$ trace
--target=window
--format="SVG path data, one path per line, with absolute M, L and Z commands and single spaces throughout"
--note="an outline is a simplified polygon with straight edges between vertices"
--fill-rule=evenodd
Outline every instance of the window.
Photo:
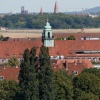
M 78 75 L 78 71 L 75 70 L 71 72 L 73 73 L 71 74 Z
M 98 60 L 95 58 L 93 58 L 93 61 L 96 62 Z
M 2 76 L 0 76 L 0 80 L 3 80 L 5 78 Z
M 48 32 L 48 38 L 50 38 L 50 32 Z
M 45 32 L 42 33 L 42 38 L 45 38 Z
M 3 65 L 6 61 L 4 58 L 2 61 Z

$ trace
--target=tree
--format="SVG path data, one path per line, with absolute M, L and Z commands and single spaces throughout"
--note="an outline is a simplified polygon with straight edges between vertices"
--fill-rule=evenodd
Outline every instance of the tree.
M 55 73 L 55 89 L 56 93 L 55 91 L 56 95 L 55 100 L 73 100 L 73 88 L 72 79 L 67 73 L 65 70 L 60 70 L 56 72 Z
M 19 100 L 38 100 L 38 83 L 36 77 L 36 75 L 34 67 L 34 59 L 36 54 L 36 50 L 34 49 L 31 50 L 31 55 L 28 49 L 27 48 L 24 52 L 23 57 L 24 59 L 21 63 L 20 67 L 19 80 L 19 85 L 21 89 L 19 97 Z
M 75 91 L 73 100 L 99 100 L 99 97 L 98 96 L 93 94 L 93 93 L 90 92 L 88 93 L 77 88 L 73 91 Z
M 88 68 L 90 69 L 86 69 L 81 73 L 90 73 L 96 75 L 99 79 L 100 77 L 100 69 L 94 68 Z
M 15 66 L 20 66 L 20 63 L 16 57 L 13 57 L 9 59 L 7 64 L 12 67 Z
M 71 35 L 66 39 L 71 40 L 76 40 L 76 38 L 72 35 Z
M 19 92 L 20 89 L 17 82 L 13 80 L 7 81 L 8 80 L 4 80 L 0 81 L 0 100 L 15 100 L 15 96 L 17 92 Z
M 40 66 L 39 77 L 39 99 L 42 100 L 54 100 L 55 99 L 54 86 L 54 75 L 53 70 L 51 64 L 51 63 L 49 55 L 48 48 L 47 48 L 43 46 L 40 48 L 39 59 Z
M 100 80 L 96 75 L 89 73 L 83 73 L 79 75 L 80 76 L 75 77 L 73 81 L 74 85 L 74 100 L 78 100 L 76 99 L 80 97 L 80 95 L 82 95 L 84 92 L 85 94 L 84 95 L 90 94 L 94 94 L 92 96 L 94 95 L 95 99 L 93 100 L 99 100 L 95 98 L 99 98 L 100 100 Z M 83 93 L 81 94 L 77 94 L 79 93 Z M 83 100 L 85 100 L 84 98 Z M 77 92 L 78 91 L 80 92 Z
M 33 15 L 10 15 L 12 16 L 7 15 L 2 18 L 0 18 L 0 26 L 2 26 L 10 28 L 30 28 L 39 29 L 43 28 L 44 22 L 45 24 L 45 19 L 48 18 L 50 19 L 50 22 L 53 29 L 64 29 L 68 28 L 66 29 L 73 28 L 75 29 L 80 28 L 85 28 L 83 27 L 90 28 L 99 28 L 100 26 L 100 17 L 93 18 L 85 16 L 84 17 L 82 16 L 76 16 L 64 14 L 58 13 L 60 14 L 48 14 L 47 13 L 40 15 L 41 14 Z
M 2 41 L 4 38 L 2 34 L 0 37 L 0 41 Z
M 30 52 L 31 57 L 30 58 L 30 74 L 31 72 L 30 79 L 31 77 L 30 81 L 31 79 L 31 84 L 30 82 L 31 86 L 30 88 L 33 92 L 32 97 L 30 100 L 39 100 L 39 93 L 38 84 L 38 80 L 35 66 L 35 62 L 37 61 L 36 54 L 36 49 L 37 48 L 33 47 Z
M 18 94 L 20 90 L 20 88 L 18 82 L 17 82 L 14 80 L 10 80 L 9 82 L 8 80 L 9 88 L 9 94 L 8 95 L 10 99 L 9 100 L 15 100 L 17 92 Z M 8 97 L 7 99 L 8 100 Z

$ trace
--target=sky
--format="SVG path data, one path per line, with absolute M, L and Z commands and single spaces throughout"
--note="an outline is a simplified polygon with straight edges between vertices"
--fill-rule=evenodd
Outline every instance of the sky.
M 28 10 L 28 12 L 40 12 L 40 9 L 42 5 L 43 12 L 52 12 L 54 11 L 54 7 L 56 0 L 1 0 L 0 5 L 0 13 L 5 13 L 14 12 L 18 13 L 19 12 L 20 14 L 21 10 L 21 6 L 24 6 L 25 10 Z M 84 9 L 92 8 L 98 6 L 100 6 L 100 0 L 57 0 L 59 9 L 59 12 L 74 11 L 79 11 L 79 10 L 81 11 L 82 9 L 86 10 Z

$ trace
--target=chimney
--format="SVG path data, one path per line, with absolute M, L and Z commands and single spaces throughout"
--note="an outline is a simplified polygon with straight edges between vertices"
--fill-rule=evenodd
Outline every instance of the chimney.
M 5 67 L 4 65 L 4 69 L 7 69 Z
M 68 63 L 65 59 L 65 67 L 67 71 L 68 69 Z
M 77 65 L 77 61 L 74 61 L 74 64 Z
M 17 64 L 16 67 L 17 68 L 18 68 Z

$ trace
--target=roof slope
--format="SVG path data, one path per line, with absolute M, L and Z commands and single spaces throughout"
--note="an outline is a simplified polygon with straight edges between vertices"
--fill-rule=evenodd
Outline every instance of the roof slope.
M 5 78 L 3 79 L 10 80 L 14 80 L 18 81 L 18 77 L 20 68 L 10 67 L 6 67 L 5 69 L 1 68 L 3 69 L 0 69 L 0 76 L 3 76 Z
M 100 51 L 100 40 L 55 40 L 55 42 L 54 47 L 49 47 L 49 50 L 50 56 L 56 56 L 60 55 L 67 56 L 76 56 L 75 51 L 80 50 L 90 50 L 94 51 L 92 50 L 97 51 L 95 50 L 99 51 L 98 50 Z M 19 58 L 22 57 L 23 54 L 25 49 L 27 48 L 30 49 L 35 46 L 36 48 L 37 46 L 37 55 L 39 52 L 40 48 L 42 44 L 41 40 L 36 40 L 32 41 L 4 41 L 0 42 L 0 58 L 9 58 L 15 55 Z
M 27 48 L 30 49 L 35 46 L 35 47 L 40 48 L 42 44 L 42 42 L 38 40 L 39 41 L 35 40 L 37 41 L 1 41 L 0 44 L 0 58 L 7 58 L 12 57 L 15 53 L 16 57 L 22 57 L 23 54 L 25 49 Z
M 54 46 L 54 47 L 49 48 L 50 55 L 54 56 L 61 55 L 68 56 L 75 55 L 75 51 L 80 50 L 100 50 L 100 40 L 56 40 Z

